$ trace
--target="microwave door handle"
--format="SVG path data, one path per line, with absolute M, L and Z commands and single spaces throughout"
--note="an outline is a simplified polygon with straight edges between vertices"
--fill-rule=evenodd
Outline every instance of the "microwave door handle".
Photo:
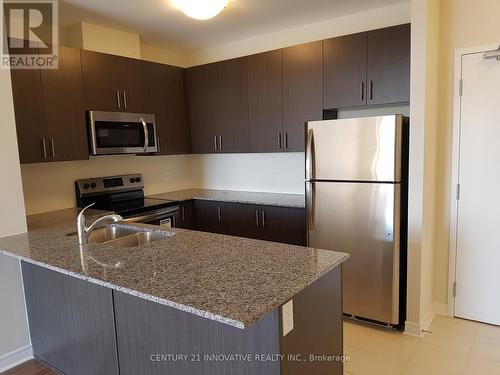
M 140 120 L 143 126 L 145 140 L 144 143 L 144 152 L 148 152 L 147 151 L 149 144 L 149 139 L 148 128 L 146 123 L 143 118 L 140 118 Z

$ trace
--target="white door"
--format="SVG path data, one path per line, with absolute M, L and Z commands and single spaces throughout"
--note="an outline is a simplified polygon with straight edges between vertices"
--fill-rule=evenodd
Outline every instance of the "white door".
M 500 62 L 495 59 L 485 59 L 482 53 L 462 55 L 463 95 L 461 99 L 459 174 L 460 192 L 457 215 L 457 243 L 455 316 L 493 324 L 500 325 Z

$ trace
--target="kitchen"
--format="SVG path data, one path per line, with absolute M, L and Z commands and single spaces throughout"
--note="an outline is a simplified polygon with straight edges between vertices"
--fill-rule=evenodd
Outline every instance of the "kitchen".
M 18 180 L 8 190 L 19 193 L 23 216 L 27 215 L 28 234 L 19 226 L 5 230 L 4 236 L 20 234 L 0 240 L 3 253 L 20 258 L 32 341 L 21 350 L 23 323 L 14 309 L 26 310 L 14 295 L 8 322 L 19 322 L 4 351 L 17 354 L 2 363 L 22 362 L 33 354 L 64 373 L 96 373 L 77 360 L 63 368 L 71 353 L 41 353 L 54 342 L 43 341 L 56 322 L 35 318 L 41 310 L 50 315 L 53 308 L 74 315 L 71 304 L 50 296 L 40 302 L 44 289 L 65 288 L 58 272 L 77 280 L 96 285 L 113 298 L 117 341 L 102 337 L 111 352 L 125 350 L 119 361 L 120 373 L 138 373 L 134 368 L 194 373 L 189 367 L 170 368 L 171 363 L 152 364 L 134 343 L 139 333 L 128 326 L 133 321 L 153 338 L 156 334 L 146 323 L 126 315 L 134 309 L 147 309 L 153 314 L 174 309 L 187 322 L 200 315 L 208 331 L 223 323 L 229 337 L 244 345 L 240 330 L 253 332 L 271 354 L 307 353 L 349 355 L 353 361 L 312 363 L 308 369 L 284 360 L 254 368 L 247 362 L 223 371 L 274 373 L 366 373 L 365 363 L 371 363 L 384 374 L 391 365 L 399 372 L 421 366 L 414 357 L 394 358 L 389 355 L 373 358 L 356 337 L 382 337 L 388 350 L 396 342 L 421 351 L 420 338 L 436 316 L 449 315 L 438 291 L 445 282 L 428 283 L 429 270 L 443 265 L 441 252 L 417 247 L 438 235 L 418 229 L 427 219 L 434 200 L 422 200 L 434 166 L 418 154 L 436 141 L 419 125 L 431 123 L 433 109 L 425 100 L 437 99 L 430 77 L 440 63 L 430 42 L 421 44 L 421 34 L 431 36 L 439 18 L 426 18 L 420 10 L 437 11 L 429 4 L 397 2 L 347 9 L 338 4 L 317 4 L 316 12 L 335 12 L 326 21 L 304 12 L 301 22 L 262 31 L 260 38 L 243 26 L 231 35 L 219 31 L 201 38 L 200 29 L 237 19 L 241 1 L 230 2 L 216 17 L 202 23 L 167 5 L 173 25 L 183 22 L 186 31 L 176 42 L 183 45 L 204 43 L 209 47 L 194 54 L 176 52 L 139 26 L 126 26 L 127 6 L 121 24 L 102 7 L 70 1 L 60 3 L 58 69 L 11 70 L 12 89 L 2 104 L 10 101 L 19 161 L 8 168 Z M 353 236 L 340 239 L 351 221 L 361 232 L 364 217 L 369 227 L 377 215 L 360 212 L 347 219 L 354 209 L 343 196 L 321 195 L 325 179 L 344 187 L 350 179 L 364 187 L 379 180 L 382 189 L 401 184 L 401 194 L 391 191 L 380 197 L 387 231 L 382 243 L 395 250 L 391 271 L 376 257 L 368 265 L 374 278 L 349 290 L 361 280 L 349 267 L 360 260 L 350 248 Z M 335 175 L 356 160 L 348 155 L 332 175 L 323 175 L 321 133 L 304 132 L 304 124 L 355 127 L 348 119 L 372 117 L 388 138 L 366 140 L 353 148 L 376 152 L 381 164 L 372 167 L 379 175 L 346 177 Z M 94 229 L 81 244 L 90 252 L 78 252 L 77 209 L 91 204 L 82 231 L 99 216 L 117 212 L 126 222 Z M 2 266 L 11 279 L 6 295 L 23 286 L 15 263 L 2 256 Z M 330 316 L 318 315 L 320 283 L 329 283 Z M 324 222 L 335 245 L 315 240 L 313 221 L 320 230 Z M 259 5 L 250 12 L 271 17 L 280 5 Z M 149 223 L 164 225 L 158 229 L 126 221 L 155 213 Z M 328 220 L 329 207 L 337 207 L 346 220 L 331 225 Z M 188 330 L 173 341 L 184 344 L 187 352 L 195 350 Z M 340 157 L 342 145 L 361 141 L 352 137 L 326 147 Z M 150 255 L 122 251 L 127 240 L 137 249 L 157 249 Z M 344 280 L 344 309 L 339 295 L 340 262 Z M 200 283 L 190 285 L 182 276 L 206 281 L 200 295 Z M 385 156 L 369 148 L 386 141 Z M 67 342 L 69 329 L 62 329 L 56 341 Z M 125 146 L 114 144 L 113 133 L 122 140 L 128 127 Z M 306 328 L 316 330 L 316 340 L 307 341 Z M 272 324 L 267 336 L 259 332 L 258 325 Z M 384 307 L 383 315 L 372 313 L 380 302 Z M 317 186 L 314 194 L 305 194 L 308 184 Z M 170 255 L 165 258 L 158 250 L 161 244 Z M 213 343 L 196 351 L 214 351 Z M 139 11 L 150 14 L 159 4 Z M 364 309 L 348 295 L 360 297 Z M 127 277 L 120 270 L 144 275 Z M 314 315 L 318 324 L 304 323 Z M 389 277 L 392 281 L 381 286 L 378 282 Z M 178 287 L 162 286 L 162 280 Z M 51 236 L 62 239 L 45 243 Z M 408 234 L 403 230 L 408 216 Z M 158 351 L 169 353 L 169 346 Z

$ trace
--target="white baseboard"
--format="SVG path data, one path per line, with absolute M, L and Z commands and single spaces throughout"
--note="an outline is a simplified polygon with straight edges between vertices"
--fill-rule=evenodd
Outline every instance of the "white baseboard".
M 0 356 L 0 373 L 1 373 L 9 369 L 29 360 L 33 358 L 32 347 L 30 344 L 25 346 L 17 349 L 9 353 Z
M 431 312 L 420 322 L 413 322 L 405 321 L 405 327 L 404 334 L 409 336 L 422 338 L 425 330 L 428 330 L 435 316 L 438 315 L 449 316 L 449 310 L 447 304 L 439 303 L 433 303 Z

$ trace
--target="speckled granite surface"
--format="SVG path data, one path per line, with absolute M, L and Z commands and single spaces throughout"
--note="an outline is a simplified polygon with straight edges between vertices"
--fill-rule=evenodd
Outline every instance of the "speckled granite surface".
M 121 248 L 103 244 L 79 246 L 75 235 L 66 236 L 75 231 L 74 221 L 66 219 L 76 217 L 77 210 L 65 210 L 47 214 L 47 220 L 43 220 L 43 214 L 29 220 L 31 230 L 26 233 L 0 239 L 0 252 L 63 273 L 214 320 L 240 328 L 246 327 L 280 306 L 320 277 L 337 266 L 348 258 L 348 254 L 208 233 L 168 228 L 176 235 L 134 248 Z M 159 227 L 141 224 L 132 225 L 143 230 L 160 230 Z M 53 224 L 47 223 L 51 217 Z
M 158 194 L 149 196 L 149 198 L 169 199 L 179 201 L 184 201 L 193 199 L 240 203 L 266 205 L 272 206 L 295 207 L 301 208 L 305 207 L 305 196 L 298 194 L 282 194 L 270 193 L 252 192 L 221 190 L 198 189 L 186 189 L 188 190 L 183 190 Z

